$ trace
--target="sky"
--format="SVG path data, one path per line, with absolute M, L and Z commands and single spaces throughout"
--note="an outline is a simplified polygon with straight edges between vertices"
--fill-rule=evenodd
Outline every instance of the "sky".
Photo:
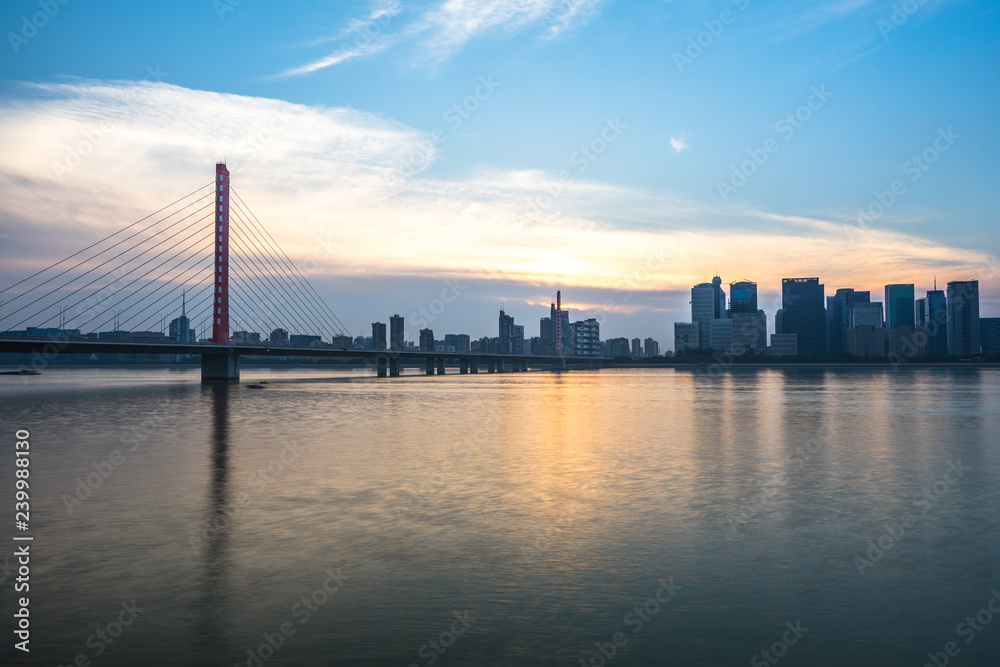
M 997 155 L 1000 150 L 1000 5 L 962 0 L 759 2 L 755 0 L 632 2 L 605 0 L 460 0 L 347 2 L 228 0 L 157 3 L 7 0 L 0 11 L 0 289 L 212 181 L 215 161 L 226 160 L 234 187 L 293 261 L 310 265 L 309 279 L 352 334 L 370 335 L 370 324 L 401 313 L 414 340 L 418 318 L 436 332 L 496 336 L 500 306 L 534 337 L 558 289 L 573 320 L 597 316 L 603 337 L 651 337 L 670 349 L 674 322 L 690 320 L 690 287 L 719 275 L 723 281 L 756 280 L 772 331 L 782 277 L 820 277 L 830 295 L 838 288 L 868 289 L 879 301 L 887 283 L 915 283 L 918 296 L 951 280 L 980 279 L 982 316 L 1000 316 Z M 453 287 L 457 296 L 441 308 L 440 293 Z

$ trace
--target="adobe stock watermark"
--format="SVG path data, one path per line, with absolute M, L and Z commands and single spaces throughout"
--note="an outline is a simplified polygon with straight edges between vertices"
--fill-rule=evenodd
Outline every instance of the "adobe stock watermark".
M 244 508 L 250 505 L 257 498 L 263 495 L 271 485 L 299 460 L 300 456 L 306 451 L 306 447 L 296 442 L 286 443 L 281 453 L 273 458 L 266 467 L 261 467 L 248 475 L 246 482 L 248 489 L 237 494 L 231 503 L 215 510 L 210 518 L 204 519 L 200 533 L 189 537 L 188 541 L 196 556 L 200 555 L 203 548 L 218 538 L 232 527 Z
M 776 641 L 767 649 L 762 649 L 751 658 L 750 663 L 752 667 L 765 667 L 775 664 L 788 653 L 789 648 L 797 644 L 810 629 L 802 625 L 801 619 L 797 619 L 794 624 L 788 620 L 785 625 L 787 629 L 782 634 L 782 638 Z
M 97 658 L 105 653 L 111 645 L 122 636 L 124 630 L 133 624 L 146 609 L 138 606 L 134 598 L 131 603 L 123 601 L 120 605 L 122 609 L 117 615 L 116 620 L 112 620 L 104 628 L 99 628 L 87 638 L 86 643 L 87 648 L 93 649 L 93 657 Z M 65 666 L 60 664 L 59 667 L 89 667 L 92 663 L 88 653 L 81 652 L 75 656 L 71 663 Z
M 437 297 L 433 299 L 425 306 L 412 313 L 406 321 L 411 323 L 412 330 L 417 331 L 428 327 L 446 312 L 448 306 L 456 301 L 467 288 L 467 285 L 461 285 L 457 279 L 444 279 L 444 286 Z
M 783 468 L 775 472 L 764 481 L 758 481 L 759 491 L 740 498 L 740 508 L 737 513 L 726 513 L 725 518 L 733 534 L 739 534 L 738 526 L 747 523 L 766 509 L 771 500 L 788 481 L 788 471 Z M 803 445 L 795 448 L 793 454 L 785 458 L 785 463 L 800 465 L 806 463 L 821 452 L 827 439 L 822 433 L 811 438 Z M 823 425 L 823 430 L 826 436 L 832 435 L 830 426 Z
M 92 154 L 103 142 L 106 136 L 115 131 L 117 123 L 123 118 L 127 118 L 133 113 L 131 106 L 139 91 L 135 86 L 127 90 L 128 94 L 118 110 L 120 117 L 113 120 L 102 120 L 96 126 L 84 131 L 82 139 L 72 146 L 67 147 L 66 156 L 62 162 L 53 162 L 51 166 L 57 179 L 61 182 L 64 176 L 75 170 L 83 163 L 85 158 Z M 170 73 L 161 71 L 160 65 L 145 67 L 146 75 L 142 81 L 162 82 Z
M 973 615 L 968 616 L 956 626 L 955 633 L 964 639 L 966 644 L 973 642 L 979 633 L 983 632 L 992 621 L 995 615 L 1000 614 L 1000 591 L 995 588 L 990 590 L 991 596 L 982 607 Z M 951 658 L 958 656 L 962 651 L 957 641 L 947 641 L 941 652 L 927 652 L 928 660 L 923 667 L 946 667 L 949 663 Z
M 682 52 L 674 51 L 672 57 L 679 73 L 683 73 L 685 67 L 693 65 L 695 61 L 703 55 L 706 49 L 712 46 L 725 31 L 727 26 L 732 25 L 739 15 L 728 9 L 723 9 L 716 18 L 706 20 L 701 23 L 705 27 L 695 35 L 688 38 L 687 45 Z M 746 10 L 751 4 L 751 0 L 731 0 L 741 12 Z
M 224 21 L 227 14 L 235 11 L 235 8 L 242 4 L 243 0 L 213 0 L 212 5 L 220 22 Z
M 78 477 L 72 494 L 63 493 L 60 498 L 71 515 L 75 508 L 93 496 L 99 487 L 121 466 L 126 462 L 128 454 L 136 452 L 144 441 L 156 433 L 158 429 L 164 425 L 178 407 L 177 403 L 168 396 L 140 422 L 124 430 L 119 440 L 122 447 L 112 450 L 106 459 L 99 461 L 92 461 L 91 466 L 94 470 L 82 478 Z
M 728 201 L 729 196 L 738 192 L 781 148 L 781 140 L 770 136 L 759 147 L 746 150 L 748 158 L 738 165 L 731 165 L 730 177 L 725 181 L 719 180 L 716 184 L 716 189 L 723 202 Z M 824 106 L 833 95 L 824 84 L 818 86 L 812 86 L 805 102 L 793 111 L 778 119 L 774 124 L 774 129 L 785 141 L 789 140 L 813 118 L 814 114 Z
M 892 33 L 898 31 L 908 22 L 910 17 L 927 4 L 927 0 L 903 0 L 892 5 L 893 10 L 888 19 L 883 18 L 878 21 L 877 25 L 882 35 L 884 40 L 888 41 Z
M 852 560 L 860 575 L 864 577 L 864 570 L 872 566 L 879 561 L 902 540 L 908 529 L 916 525 L 917 517 L 904 511 L 897 522 L 883 522 L 884 531 L 881 535 L 867 542 L 868 549 L 865 553 L 865 557 L 854 555 Z M 920 513 L 925 514 L 937 505 L 940 501 L 965 475 L 968 470 L 962 466 L 961 458 L 948 462 L 948 466 L 941 478 L 923 489 L 912 500 L 913 506 L 920 508 Z
M 576 172 L 582 174 L 609 149 L 610 145 L 616 142 L 630 126 L 617 117 L 613 119 L 605 117 L 604 126 L 600 132 L 589 141 L 579 146 L 570 156 L 569 161 L 576 168 Z M 520 233 L 531 218 L 536 218 L 562 194 L 566 186 L 573 178 L 573 173 L 568 170 L 560 170 L 555 180 L 544 184 L 542 192 L 530 198 L 518 208 L 514 215 L 514 228 Z
M 290 610 L 292 615 L 297 621 L 299 627 L 303 626 L 309 621 L 313 614 L 326 604 L 333 595 L 339 591 L 348 577 L 341 573 L 341 568 L 337 567 L 336 573 L 328 569 L 325 573 L 327 576 L 322 585 L 303 597 L 293 605 Z M 292 621 L 283 621 L 275 631 L 262 633 L 263 642 L 255 648 L 248 648 L 245 663 L 245 667 L 260 667 L 280 650 L 289 639 L 295 635 L 298 629 Z M 233 667 L 243 667 L 240 663 L 234 663 Z
M 675 584 L 672 577 L 667 580 L 659 579 L 660 586 L 651 597 L 633 607 L 623 618 L 623 624 L 632 631 L 632 635 L 636 635 L 683 589 L 683 585 Z M 617 655 L 618 650 L 628 644 L 629 638 L 624 631 L 618 630 L 612 634 L 608 642 L 595 642 L 595 650 L 587 659 L 579 658 L 580 667 L 603 667 Z
M 269 144 L 287 127 L 288 121 L 288 116 L 283 113 L 278 113 L 266 121 L 266 126 L 250 133 L 245 140 L 240 143 L 238 150 L 239 154 L 248 161 L 254 158 L 259 151 Z
M 16 56 L 23 46 L 27 45 L 29 41 L 39 34 L 60 11 L 63 6 L 69 4 L 70 0 L 40 0 L 37 4 L 40 11 L 34 12 L 30 17 L 26 15 L 21 17 L 21 23 L 17 32 L 9 31 L 7 37 L 13 52 Z
M 461 614 L 457 611 L 453 612 L 454 619 L 450 623 L 449 627 L 436 637 L 429 640 L 418 649 L 417 654 L 428 666 L 432 665 L 451 648 L 460 637 L 466 633 L 477 620 L 468 610 L 464 610 Z M 410 663 L 409 667 L 420 667 L 419 663 Z
M 909 189 L 903 179 L 894 179 L 886 190 L 877 190 L 873 192 L 873 200 L 867 207 L 858 209 L 856 224 L 845 224 L 843 228 L 849 240 L 853 240 L 871 228 L 872 223 L 883 217 L 886 213 Z M 901 164 L 900 170 L 910 183 L 916 183 L 939 160 L 942 155 L 950 150 L 961 136 L 953 131 L 952 126 L 945 128 L 938 128 L 936 137 L 922 152 L 913 155 Z

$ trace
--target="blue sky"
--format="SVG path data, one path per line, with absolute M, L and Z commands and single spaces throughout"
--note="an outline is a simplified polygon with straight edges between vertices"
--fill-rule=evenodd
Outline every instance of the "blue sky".
M 70 0 L 33 33 L 27 25 L 46 3 L 4 3 L 0 130 L 8 149 L 0 167 L 3 284 L 145 214 L 211 177 L 213 160 L 225 155 L 239 190 L 292 256 L 307 257 L 317 234 L 336 234 L 338 249 L 312 277 L 342 320 L 358 331 L 396 311 L 408 316 L 433 299 L 445 279 L 458 277 L 470 287 L 433 325 L 436 333 L 493 334 L 500 301 L 532 335 L 555 288 L 578 311 L 603 315 L 603 336 L 652 336 L 669 348 L 673 322 L 688 320 L 687 289 L 719 272 L 724 281 L 757 279 L 769 318 L 781 277 L 820 276 L 830 294 L 839 286 L 880 291 L 889 282 L 915 282 L 918 294 L 938 281 L 980 278 L 984 315 L 1000 315 L 996 175 L 1000 13 L 995 3 L 929 0 L 905 5 L 863 0 L 806 3 L 550 0 L 484 0 L 417 2 L 258 2 L 90 3 Z M 103 117 L 115 125 L 80 167 L 58 177 L 53 168 Z M 858 211 L 871 208 L 896 180 L 902 186 L 888 209 L 858 224 Z M 383 175 L 416 156 L 420 168 L 390 189 Z M 246 141 L 270 127 L 281 127 L 265 145 L 251 150 Z

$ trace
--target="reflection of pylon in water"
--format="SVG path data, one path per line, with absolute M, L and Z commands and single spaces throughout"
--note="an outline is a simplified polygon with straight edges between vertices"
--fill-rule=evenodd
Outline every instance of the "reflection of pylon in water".
M 561 315 L 561 291 L 557 291 L 556 318 L 556 356 L 561 357 L 562 355 L 562 345 L 561 324 L 562 320 Z

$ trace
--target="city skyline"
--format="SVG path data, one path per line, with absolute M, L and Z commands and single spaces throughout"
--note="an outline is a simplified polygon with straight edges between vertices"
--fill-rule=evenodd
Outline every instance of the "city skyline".
M 996 14 L 959 3 L 929 3 L 895 26 L 892 7 L 879 2 L 828 3 L 808 8 L 762 7 L 746 2 L 648 7 L 598 2 L 535 2 L 466 3 L 465 10 L 448 3 L 306 3 L 301 13 L 247 4 L 175 3 L 170 12 L 120 13 L 109 7 L 65 5 L 40 28 L 29 28 L 38 3 L 11 3 L 0 116 L 0 136 L 9 148 L 0 159 L 0 283 L 6 285 L 157 208 L 201 182 L 206 162 L 226 158 L 236 185 L 290 255 L 301 263 L 319 257 L 312 280 L 355 334 L 369 327 L 371 302 L 406 316 L 429 304 L 451 280 L 462 284 L 461 308 L 449 308 L 433 326 L 466 331 L 491 318 L 496 301 L 517 309 L 545 306 L 560 286 L 572 295 L 569 309 L 608 313 L 605 329 L 613 335 L 655 335 L 664 322 L 685 319 L 689 287 L 717 271 L 758 282 L 765 311 L 779 298 L 781 277 L 818 274 L 829 287 L 877 291 L 887 284 L 912 283 L 924 293 L 935 275 L 980 280 L 983 316 L 999 313 L 991 146 L 996 132 L 984 109 L 995 108 L 991 60 L 971 56 L 991 39 Z M 964 49 L 927 48 L 928 39 L 960 35 Z M 204 52 L 181 53 L 170 47 L 183 37 L 206 45 Z M 738 53 L 745 69 L 738 78 L 722 65 Z M 577 61 L 597 69 L 584 81 L 574 72 Z M 531 66 L 533 54 L 545 54 L 546 69 Z M 588 55 L 596 48 L 609 59 L 602 65 Z M 902 59 L 921 77 L 900 74 Z M 131 49 L 123 61 L 111 43 Z M 613 48 L 627 37 L 631 49 Z M 157 30 L 136 30 L 152 20 Z

